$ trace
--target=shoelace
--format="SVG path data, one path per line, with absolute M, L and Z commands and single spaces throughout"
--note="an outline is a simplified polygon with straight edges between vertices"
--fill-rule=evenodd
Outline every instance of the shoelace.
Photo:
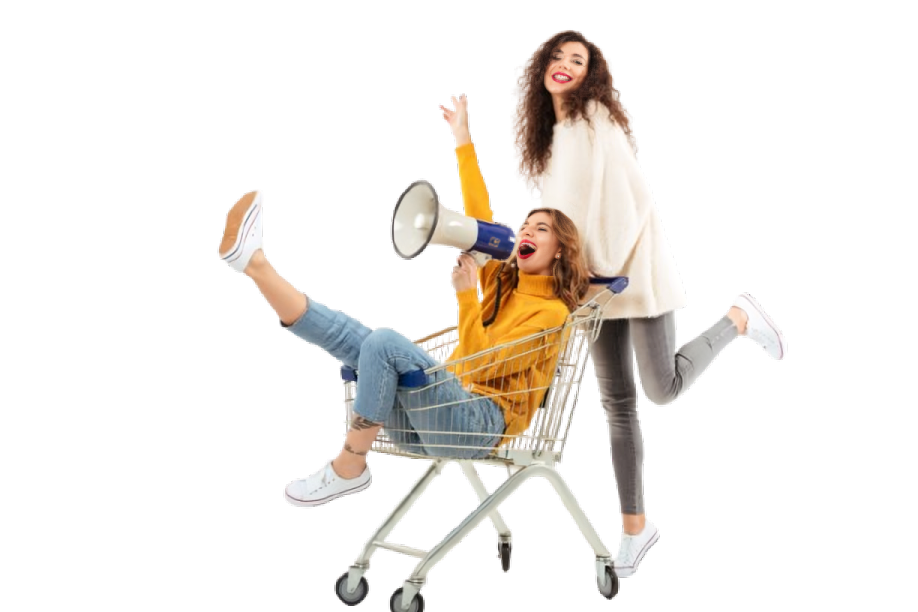
M 636 537 L 624 534 L 622 538 L 621 544 L 617 560 L 618 565 L 623 566 L 628 566 L 632 565 L 635 557 L 635 547 Z
M 312 493 L 326 486 L 334 480 L 334 476 L 330 464 L 321 470 L 321 477 L 319 480 L 319 486 L 312 489 Z

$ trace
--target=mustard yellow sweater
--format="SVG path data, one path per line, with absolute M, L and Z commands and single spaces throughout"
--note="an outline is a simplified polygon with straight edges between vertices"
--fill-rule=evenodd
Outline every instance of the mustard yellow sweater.
M 462 359 L 483 350 L 520 340 L 528 336 L 563 325 L 570 311 L 562 300 L 554 296 L 552 276 L 531 275 L 520 271 L 518 287 L 502 298 L 498 315 L 491 325 L 483 327 L 483 319 L 492 316 L 497 287 L 497 275 L 501 264 L 492 260 L 479 270 L 479 280 L 482 288 L 484 309 L 478 299 L 477 288 L 457 292 L 459 315 L 458 331 L 459 343 L 449 360 Z M 553 376 L 559 348 L 559 333 L 553 333 L 540 339 L 507 348 L 463 364 L 455 373 L 471 392 L 490 396 L 503 409 L 507 436 L 519 434 L 527 429 Z M 466 215 L 485 221 L 492 221 L 488 193 L 479 168 L 473 145 L 468 144 L 456 148 L 465 211 Z

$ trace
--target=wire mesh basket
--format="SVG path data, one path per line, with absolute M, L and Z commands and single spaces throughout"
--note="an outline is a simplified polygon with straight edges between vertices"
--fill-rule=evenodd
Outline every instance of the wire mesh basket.
M 607 288 L 570 314 L 563 325 L 479 352 L 461 359 L 448 361 L 458 343 L 458 329 L 452 326 L 415 342 L 441 365 L 403 376 L 399 384 L 396 407 L 372 446 L 374 452 L 421 458 L 474 459 L 525 465 L 534 462 L 553 464 L 561 459 L 591 344 L 599 333 L 603 306 L 615 293 Z M 457 416 L 463 403 L 480 402 L 483 397 L 530 421 L 524 431 L 511 435 L 505 433 L 490 437 L 469 433 Z M 342 374 L 345 381 L 346 429 L 353 418 L 353 404 L 357 392 L 356 371 L 345 367 Z M 458 377 L 465 388 L 473 392 L 472 397 L 457 398 L 447 390 L 447 382 Z M 554 372 L 549 378 L 539 373 Z

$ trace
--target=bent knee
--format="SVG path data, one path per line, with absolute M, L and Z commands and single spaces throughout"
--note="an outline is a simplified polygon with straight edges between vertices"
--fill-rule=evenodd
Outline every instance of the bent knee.
M 395 343 L 401 337 L 398 333 L 391 329 L 385 328 L 378 328 L 367 335 L 361 346 L 361 352 L 366 351 L 373 351 L 377 352 Z
M 364 366 L 371 362 L 386 362 L 400 373 L 405 373 L 412 370 L 425 368 L 430 366 L 432 360 L 412 342 L 394 330 L 386 328 L 380 328 L 370 333 L 366 338 L 361 346 L 361 355 L 360 360 Z
M 682 387 L 681 380 L 677 377 L 667 381 L 650 381 L 646 382 L 642 381 L 642 387 L 647 398 L 653 403 L 657 405 L 666 405 L 670 403 L 678 397 Z

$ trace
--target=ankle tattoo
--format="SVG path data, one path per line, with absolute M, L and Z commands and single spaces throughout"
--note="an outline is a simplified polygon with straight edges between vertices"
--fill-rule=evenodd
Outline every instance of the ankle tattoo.
M 354 450 L 348 443 L 345 443 L 344 448 L 344 450 L 350 453 L 361 456 L 366 456 L 368 452 L 363 452 Z

